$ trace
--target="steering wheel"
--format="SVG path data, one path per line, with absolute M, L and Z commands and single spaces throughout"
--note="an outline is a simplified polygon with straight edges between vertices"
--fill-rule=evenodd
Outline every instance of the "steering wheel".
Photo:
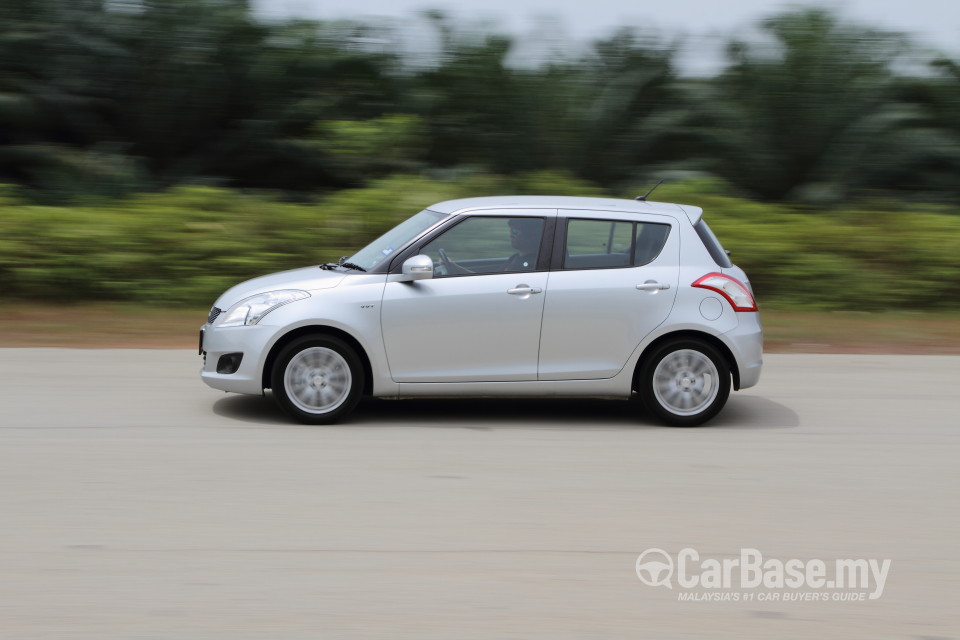
M 438 251 L 446 275 L 450 275 L 454 272 L 452 262 L 448 257 L 446 252 L 443 248 L 439 248 Z

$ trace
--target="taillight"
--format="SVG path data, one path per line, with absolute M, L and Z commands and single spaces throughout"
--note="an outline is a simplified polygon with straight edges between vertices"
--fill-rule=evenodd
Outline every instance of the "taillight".
M 712 290 L 724 296 L 736 312 L 753 312 L 757 311 L 755 299 L 746 286 L 737 279 L 723 274 L 714 272 L 706 275 L 696 281 L 690 286 Z

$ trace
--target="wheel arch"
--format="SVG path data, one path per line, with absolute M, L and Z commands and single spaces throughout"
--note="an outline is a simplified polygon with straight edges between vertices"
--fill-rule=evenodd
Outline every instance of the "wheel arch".
M 371 395 L 373 386 L 372 375 L 372 368 L 369 357 L 360 343 L 350 334 L 340 329 L 324 325 L 308 325 L 293 329 L 279 338 L 271 348 L 265 360 L 261 374 L 263 389 L 271 388 L 271 372 L 278 356 L 283 349 L 294 340 L 307 336 L 329 336 L 338 338 L 354 349 L 363 367 L 364 373 L 364 384 L 363 395 Z
M 740 390 L 740 374 L 736 359 L 730 349 L 722 340 L 715 336 L 701 331 L 691 330 L 679 330 L 659 336 L 646 347 L 641 354 L 635 366 L 633 374 L 632 389 L 638 390 L 638 378 L 649 354 L 663 344 L 667 342 L 679 339 L 698 339 L 711 345 L 721 353 L 729 365 L 734 390 Z

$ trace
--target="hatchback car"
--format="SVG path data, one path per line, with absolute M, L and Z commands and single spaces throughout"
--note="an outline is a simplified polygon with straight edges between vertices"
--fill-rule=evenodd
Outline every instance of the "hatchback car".
M 723 407 L 731 390 L 755 386 L 762 367 L 762 330 L 751 287 L 744 272 L 733 264 L 696 207 L 643 201 L 590 198 L 528 196 L 475 198 L 442 202 L 417 213 L 354 254 L 339 261 L 255 278 L 229 289 L 217 300 L 201 330 L 202 378 L 213 389 L 257 395 L 269 388 L 282 408 L 302 423 L 332 423 L 352 412 L 362 395 L 391 398 L 434 396 L 569 396 L 627 398 L 636 394 L 653 417 L 674 426 L 694 426 L 713 418 Z

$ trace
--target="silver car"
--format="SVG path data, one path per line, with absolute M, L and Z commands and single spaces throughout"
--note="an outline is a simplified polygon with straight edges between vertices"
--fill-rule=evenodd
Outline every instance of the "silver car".
M 350 257 L 332 263 L 268 275 L 236 285 L 219 297 L 200 333 L 203 381 L 214 389 L 255 395 L 269 388 L 280 405 L 299 422 L 330 424 L 349 415 L 363 395 L 391 398 L 435 396 L 578 396 L 627 398 L 637 393 L 650 415 L 672 426 L 695 426 L 712 418 L 722 409 L 731 390 L 755 386 L 762 367 L 762 331 L 755 301 L 745 273 L 733 264 L 696 207 L 644 201 L 565 197 L 520 196 L 465 199 L 438 203 L 409 218 Z

